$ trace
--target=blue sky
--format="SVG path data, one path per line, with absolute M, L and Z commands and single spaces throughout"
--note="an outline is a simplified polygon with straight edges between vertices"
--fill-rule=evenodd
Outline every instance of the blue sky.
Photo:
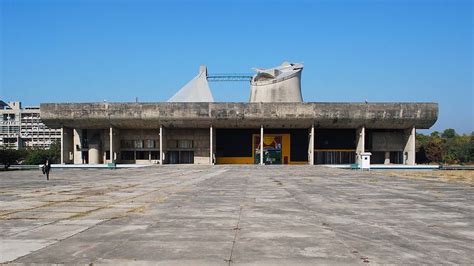
M 459 132 L 468 133 L 474 130 L 473 45 L 473 3 L 468 0 L 431 1 L 427 0 L 359 1 L 220 1 L 30 0 L 0 0 L 0 74 L 0 100 L 20 100 L 25 105 L 37 105 L 42 102 L 132 101 L 137 97 L 142 101 L 165 101 L 197 73 L 200 64 L 206 64 L 210 73 L 251 72 L 251 67 L 272 67 L 286 60 L 305 63 L 302 86 L 304 101 L 370 102 L 417 101 L 439 102 L 440 106 L 439 120 L 431 130 L 454 128 Z M 216 101 L 249 101 L 249 84 L 210 84 Z

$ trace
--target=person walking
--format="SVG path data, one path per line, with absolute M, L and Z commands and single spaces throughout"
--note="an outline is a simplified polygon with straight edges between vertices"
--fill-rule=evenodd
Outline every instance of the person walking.
M 47 180 L 49 180 L 49 175 L 51 168 L 51 164 L 49 159 L 47 158 L 43 168 L 43 174 L 46 174 Z

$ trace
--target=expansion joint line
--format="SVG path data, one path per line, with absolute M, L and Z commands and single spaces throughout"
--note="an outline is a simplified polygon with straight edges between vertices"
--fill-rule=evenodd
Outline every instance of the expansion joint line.
M 240 203 L 240 206 L 239 215 L 236 227 L 233 228 L 234 232 L 235 231 L 231 249 L 229 259 L 225 259 L 229 266 L 233 263 L 233 252 L 235 248 L 236 243 L 239 232 L 241 230 L 240 225 L 242 215 L 243 207 L 243 201 L 245 198 L 246 192 L 247 192 L 249 177 L 247 177 L 247 179 L 245 183 L 245 193 L 243 193 L 244 197 L 242 199 Z
M 227 264 L 230 266 L 233 261 L 232 259 L 233 255 L 234 248 L 236 243 L 237 237 L 240 230 L 240 226 L 239 228 L 240 223 L 243 206 L 240 207 L 238 222 L 237 221 L 237 225 L 234 229 L 233 227 L 234 232 L 235 230 L 234 237 L 231 250 L 229 259 L 227 260 L 228 259 L 224 260 L 229 263 Z

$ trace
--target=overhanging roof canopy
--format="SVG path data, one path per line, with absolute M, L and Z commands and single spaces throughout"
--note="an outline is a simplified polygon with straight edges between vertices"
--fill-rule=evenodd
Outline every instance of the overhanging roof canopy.
M 111 126 L 119 128 L 159 128 L 159 126 L 183 128 L 203 128 L 212 125 L 217 128 L 257 128 L 261 125 L 268 128 L 308 128 L 312 125 L 323 128 L 357 128 L 363 126 L 367 128 L 404 129 L 414 126 L 421 129 L 428 129 L 436 122 L 438 115 L 438 103 L 432 103 L 272 103 L 61 103 L 46 103 L 41 105 L 41 119 L 49 127 L 57 128 L 62 126 L 73 128 L 107 128 Z

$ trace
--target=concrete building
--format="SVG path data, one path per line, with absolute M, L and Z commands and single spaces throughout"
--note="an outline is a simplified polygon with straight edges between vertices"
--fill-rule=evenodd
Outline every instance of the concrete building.
M 251 79 L 251 87 L 250 102 L 303 102 L 301 90 L 301 75 L 303 68 L 303 64 L 295 63 L 290 63 L 285 61 L 279 66 L 273 68 L 267 69 L 254 68 L 257 74 Z
M 40 107 L 21 107 L 21 102 L 13 102 L 5 103 L 4 101 L 0 101 L 0 147 L 4 147 L 16 149 L 30 147 L 49 148 L 52 143 L 61 139 L 61 133 L 60 129 L 52 129 L 45 126 L 40 117 Z
M 360 153 L 372 152 L 371 163 L 415 165 L 415 139 L 416 129 L 428 129 L 437 121 L 439 106 L 435 103 L 328 103 L 302 102 L 302 94 L 286 97 L 287 92 L 296 89 L 296 94 L 300 93 L 299 81 L 302 65 L 288 64 L 293 72 L 288 75 L 296 78 L 291 86 L 257 87 L 264 96 L 259 102 L 241 103 L 187 102 L 147 103 L 69 103 L 65 104 L 49 103 L 41 104 L 42 121 L 50 127 L 61 129 L 61 163 L 87 164 L 117 163 L 202 164 L 344 164 L 360 163 Z M 258 71 L 252 82 L 257 82 L 264 71 Z M 282 71 L 272 76 L 278 78 Z M 284 101 L 289 98 L 297 100 Z
M 61 129 L 63 163 L 106 163 L 111 161 L 111 155 L 116 162 L 131 163 L 192 163 L 197 164 L 230 163 L 328 164 L 344 164 L 356 162 L 359 154 L 365 151 L 373 152 L 372 163 L 392 163 L 415 164 L 415 130 L 430 128 L 437 119 L 438 105 L 433 103 L 232 103 L 89 103 L 87 104 L 41 104 L 43 120 L 48 126 Z M 262 150 L 265 156 L 261 158 Z

